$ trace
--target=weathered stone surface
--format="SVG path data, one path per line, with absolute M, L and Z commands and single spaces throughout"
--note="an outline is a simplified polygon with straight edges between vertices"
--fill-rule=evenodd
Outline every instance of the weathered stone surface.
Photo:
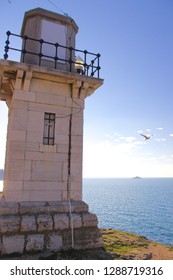
M 88 209 L 88 205 L 83 201 L 75 201 L 71 202 L 71 204 L 72 212 L 85 212 L 86 211 L 87 213 Z
M 22 235 L 16 235 L 12 236 L 3 236 L 3 242 L 2 253 L 5 254 L 18 253 L 22 254 L 24 249 L 24 236 Z
M 1 208 L 3 215 L 0 215 L 0 255 L 15 253 L 24 253 L 38 251 L 42 252 L 46 250 L 54 252 L 58 251 L 62 249 L 65 250 L 70 249 L 73 247 L 76 249 L 97 248 L 102 246 L 102 238 L 97 227 L 97 218 L 95 214 L 88 212 L 88 205 L 82 201 L 43 201 L 41 202 L 23 202 L 3 204 Z
M 37 201 L 31 201 L 33 202 L 28 202 L 20 203 L 20 214 L 30 214 L 30 213 L 34 214 L 47 213 L 60 212 L 64 212 L 64 208 L 62 203 L 55 202 L 51 202 L 53 203 L 49 205 L 49 203 L 45 201 L 41 202 Z
M 0 206 L 0 215 L 8 215 L 13 214 L 13 215 L 18 213 L 21 214 L 28 214 L 33 213 L 31 214 L 48 213 L 68 213 L 70 212 L 70 208 L 69 201 L 51 201 L 45 202 L 47 201 L 40 201 L 24 202 L 16 203 L 10 202 L 6 203 L 1 197 Z M 88 211 L 88 206 L 85 202 L 81 201 L 71 201 L 71 208 L 72 212 L 84 212 Z
M 61 230 L 68 229 L 69 227 L 69 218 L 67 214 L 57 214 L 55 215 L 54 216 L 54 228 L 57 230 Z
M 47 202 L 42 201 L 44 202 L 23 202 L 19 203 L 19 213 L 22 214 L 30 214 L 30 213 L 34 214 L 43 212 L 43 214 L 45 209 L 46 203 Z
M 0 233 L 13 232 L 15 232 L 19 230 L 20 226 L 20 217 L 18 216 L 0 216 Z
M 64 250 L 67 250 L 72 248 L 73 241 L 72 238 L 72 231 L 71 229 L 69 230 L 64 230 L 62 233 L 63 247 Z
M 75 200 L 77 201 L 71 201 L 69 204 L 69 201 L 60 201 L 54 202 L 56 201 L 48 202 L 47 201 L 48 206 L 51 211 L 55 211 L 61 213 L 69 213 L 70 211 L 70 207 L 72 212 L 78 212 L 76 213 L 83 212 L 87 212 L 88 210 L 88 206 L 85 202 L 80 200 L 79 201 Z
M 82 215 L 83 219 L 83 227 L 93 227 L 97 226 L 98 220 L 97 221 L 97 216 L 95 214 L 91 213 L 85 213 Z
M 62 236 L 60 234 L 56 233 L 51 233 L 53 234 L 49 234 L 46 246 L 47 251 L 48 250 L 53 251 L 55 252 L 60 250 L 61 248 L 62 250 Z
M 72 214 L 70 218 L 70 224 L 71 228 L 78 228 L 82 227 L 82 219 L 80 215 L 78 214 Z
M 70 211 L 70 207 L 72 212 L 83 212 L 88 211 L 88 206 L 85 202 L 81 201 L 71 201 L 69 204 L 69 201 L 54 201 L 50 202 L 47 202 L 48 207 L 49 211 L 57 212 L 62 213 L 69 213 Z
M 35 216 L 29 216 L 25 215 L 27 216 L 23 216 L 21 222 L 21 231 L 25 232 L 26 231 L 35 231 L 37 226 L 36 225 L 36 221 Z
M 45 213 L 64 213 L 69 212 L 69 206 L 68 208 L 65 206 L 64 205 L 62 202 L 48 202 L 48 206 L 46 206 Z
M 53 228 L 53 221 L 51 215 L 47 214 L 48 215 L 44 214 L 40 214 L 37 219 L 38 229 L 38 231 L 52 230 Z
M 44 235 L 42 234 L 33 234 L 35 235 L 30 235 L 27 237 L 26 250 L 27 252 L 36 251 L 42 251 L 44 248 Z
M 77 249 L 88 249 L 101 248 L 103 245 L 103 240 L 100 232 L 98 228 L 97 227 L 93 227 L 89 228 L 90 227 L 86 228 L 74 229 L 74 248 Z
M 8 203 L 8 204 L 3 201 L 3 198 L 1 198 L 0 207 L 0 215 L 14 215 L 18 213 L 18 204 L 16 203 Z
M 47 211 L 58 213 L 69 213 L 69 201 L 50 201 L 52 202 L 47 202 Z

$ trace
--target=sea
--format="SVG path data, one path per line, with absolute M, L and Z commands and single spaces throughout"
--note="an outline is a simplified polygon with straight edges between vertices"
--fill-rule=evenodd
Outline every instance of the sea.
M 89 206 L 89 210 L 97 215 L 100 228 L 108 228 L 125 231 L 144 236 L 151 240 L 162 243 L 166 245 L 173 245 L 173 178 L 151 178 L 135 179 L 131 178 L 101 179 L 97 178 L 91 179 L 87 178 L 83 180 L 83 199 Z

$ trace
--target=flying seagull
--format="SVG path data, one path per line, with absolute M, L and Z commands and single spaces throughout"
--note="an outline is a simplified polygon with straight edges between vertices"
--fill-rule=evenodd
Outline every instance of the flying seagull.
M 151 137 L 152 136 L 143 135 L 145 134 L 139 134 L 145 138 L 145 140 L 149 140 Z

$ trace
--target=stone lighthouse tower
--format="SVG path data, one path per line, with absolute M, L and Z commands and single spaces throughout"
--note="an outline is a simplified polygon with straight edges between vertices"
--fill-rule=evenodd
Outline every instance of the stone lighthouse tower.
M 35 250 L 41 251 L 46 250 L 56 251 L 73 247 L 77 249 L 99 247 L 103 244 L 97 225 L 97 216 L 89 212 L 87 204 L 82 201 L 82 161 L 83 139 L 83 114 L 85 98 L 93 93 L 104 82 L 99 77 L 99 55 L 86 51 L 77 50 L 75 46 L 75 38 L 78 31 L 77 24 L 69 17 L 38 8 L 26 12 L 24 18 L 20 36 L 8 31 L 4 59 L 0 61 L 0 99 L 8 104 L 9 112 L 3 197 L 1 199 L 0 210 L 1 214 L 0 219 L 0 237 L 2 245 L 0 249 L 0 254 L 23 253 Z M 10 44 L 10 37 L 22 38 L 22 49 L 17 49 Z M 10 52 L 19 51 L 21 55 L 21 62 L 8 60 Z

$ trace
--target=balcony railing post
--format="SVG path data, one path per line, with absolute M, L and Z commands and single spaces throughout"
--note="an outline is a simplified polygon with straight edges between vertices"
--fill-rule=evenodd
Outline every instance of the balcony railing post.
M 42 53 L 42 49 L 44 41 L 45 40 L 41 39 L 39 40 L 40 44 L 40 48 L 38 56 L 39 56 L 39 66 L 41 66 L 41 61 L 43 54 Z
M 91 63 L 91 75 L 93 78 L 94 74 L 94 60 L 92 60 Z
M 23 63 L 25 59 L 26 49 L 26 44 L 28 37 L 27 36 L 23 36 L 23 41 L 24 39 L 22 50 L 22 61 Z
M 59 44 L 57 43 L 55 43 L 55 49 L 56 47 L 55 54 L 55 69 L 57 69 L 58 53 L 58 48 Z
M 73 48 L 71 47 L 69 48 L 70 54 L 69 62 L 70 66 L 70 72 L 72 72 L 72 65 L 73 61 L 72 58 L 72 54 Z
M 99 79 L 100 73 L 100 54 L 97 54 L 98 62 L 97 66 L 98 72 L 97 76 Z
M 9 38 L 11 34 L 11 32 L 9 31 L 6 32 L 7 36 L 7 39 L 5 43 L 6 43 L 4 50 L 5 51 L 4 58 L 5 60 L 8 59 L 9 45 L 10 43 Z
M 87 50 L 85 50 L 84 53 L 84 75 L 86 75 L 87 67 Z

